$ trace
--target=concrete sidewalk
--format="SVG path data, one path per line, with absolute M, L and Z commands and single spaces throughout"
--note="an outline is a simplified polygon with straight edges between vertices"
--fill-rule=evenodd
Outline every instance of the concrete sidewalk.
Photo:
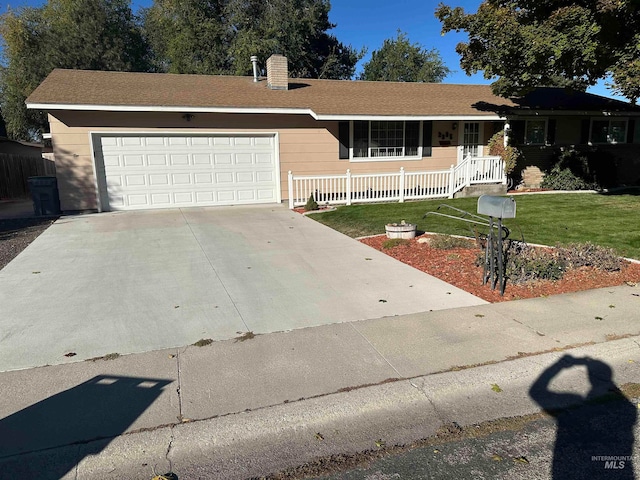
M 0 374 L 4 394 L 0 398 L 0 471 L 8 478 L 115 478 L 146 479 L 171 469 L 181 478 L 246 478 L 263 475 L 326 455 L 375 448 L 372 442 L 381 437 L 389 444 L 408 443 L 434 434 L 451 422 L 464 426 L 498 418 L 540 411 L 527 392 L 532 382 L 568 349 L 575 355 L 590 355 L 608 363 L 614 370 L 616 384 L 640 382 L 640 347 L 633 337 L 639 335 L 640 287 L 623 286 L 570 294 L 322 326 L 173 349 L 4 373 Z M 584 389 L 585 375 L 578 370 L 560 379 L 559 387 Z M 491 384 L 499 384 L 504 394 L 491 391 Z M 206 475 L 197 469 L 206 464 Z

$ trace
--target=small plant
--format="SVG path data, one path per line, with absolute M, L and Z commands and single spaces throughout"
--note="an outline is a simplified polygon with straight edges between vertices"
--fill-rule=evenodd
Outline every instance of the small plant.
M 200 340 L 194 343 L 193 346 L 199 347 L 203 347 L 211 344 L 214 341 L 211 339 L 200 339 Z
M 394 239 L 389 239 L 384 241 L 382 245 L 383 250 L 384 249 L 390 249 L 396 247 L 400 245 L 405 245 L 409 243 L 409 240 L 400 238 L 392 238 Z
M 319 206 L 317 202 L 316 202 L 313 194 L 312 193 L 309 197 L 309 198 L 304 207 L 305 211 L 314 211 L 319 209 Z
M 435 235 L 429 238 L 429 246 L 435 249 L 448 250 L 458 248 L 469 248 L 474 245 L 474 241 L 470 239 L 450 236 L 448 235 L 442 235 L 438 234 L 440 235 Z
M 588 242 L 585 243 L 578 243 L 570 244 L 564 247 L 560 246 L 558 248 L 559 255 L 566 259 L 567 264 L 570 268 L 593 267 L 608 272 L 619 271 L 622 266 L 622 261 L 612 248 L 604 247 Z
M 537 280 L 561 280 L 567 267 L 566 260 L 556 251 L 551 251 L 543 249 L 537 249 L 520 242 L 510 242 L 506 250 L 505 274 L 508 280 L 514 284 Z

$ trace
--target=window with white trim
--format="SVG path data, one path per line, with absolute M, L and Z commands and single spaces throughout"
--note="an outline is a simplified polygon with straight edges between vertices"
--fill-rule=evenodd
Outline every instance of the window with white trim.
M 590 143 L 597 144 L 611 144 L 626 143 L 627 135 L 627 119 L 619 119 L 597 118 L 591 120 Z
M 412 158 L 421 158 L 421 122 L 417 121 L 352 121 L 353 140 L 352 159 L 383 159 L 388 160 Z
M 546 143 L 547 123 L 547 119 L 527 119 L 525 127 L 525 136 L 524 140 L 526 145 L 543 145 Z

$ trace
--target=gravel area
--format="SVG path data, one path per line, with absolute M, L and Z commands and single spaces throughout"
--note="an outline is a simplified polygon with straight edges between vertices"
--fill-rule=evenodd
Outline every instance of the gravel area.
M 24 218 L 20 219 L 0 219 L 0 270 L 2 269 L 53 223 L 58 218 Z

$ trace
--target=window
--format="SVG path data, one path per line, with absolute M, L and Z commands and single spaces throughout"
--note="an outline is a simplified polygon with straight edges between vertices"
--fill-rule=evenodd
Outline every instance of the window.
M 546 127 L 547 121 L 544 119 L 538 119 L 534 120 L 527 120 L 525 130 L 525 144 L 534 145 L 544 145 L 546 138 Z
M 509 135 L 517 145 L 546 145 L 553 144 L 555 140 L 555 120 L 549 120 L 546 118 L 531 118 L 527 119 L 514 119 L 509 121 L 510 128 Z
M 353 158 L 390 159 L 412 157 L 417 159 L 420 155 L 420 136 L 421 130 L 419 121 L 353 121 Z
M 591 123 L 591 127 L 590 142 L 594 144 L 601 144 L 608 143 L 610 144 L 625 143 L 627 136 L 627 119 L 593 119 Z

